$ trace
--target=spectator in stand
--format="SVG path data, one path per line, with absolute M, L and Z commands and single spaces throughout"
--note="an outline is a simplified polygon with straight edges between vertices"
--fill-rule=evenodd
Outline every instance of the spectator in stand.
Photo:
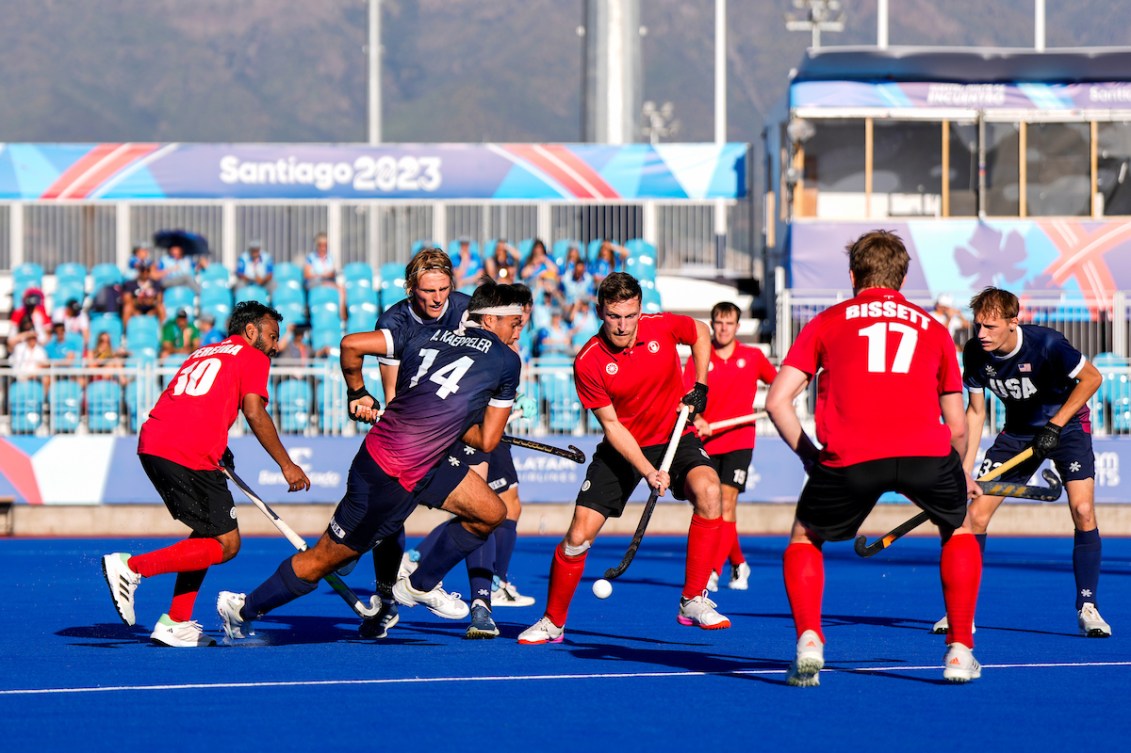
M 90 310 L 92 314 L 115 314 L 123 317 L 124 291 L 124 286 L 120 283 L 105 284 L 92 294 Z
M 939 295 L 933 308 L 930 312 L 931 316 L 946 327 L 955 343 L 957 348 L 961 349 L 969 335 L 970 329 L 970 323 L 963 315 L 960 309 L 954 306 L 953 296 L 944 293 Z
M 512 284 L 519 281 L 517 267 L 519 255 L 517 250 L 503 239 L 498 239 L 492 253 L 485 261 L 485 271 L 488 277 L 498 283 L 507 284 Z
M 551 314 L 554 309 L 563 309 L 568 308 L 568 304 L 561 292 L 557 276 L 551 271 L 546 271 L 540 275 L 533 290 L 533 304 L 532 319 L 535 332 L 547 327 L 551 319 Z
M 94 346 L 88 355 L 85 363 L 90 367 L 114 367 L 121 366 L 123 360 L 127 354 L 123 349 L 115 347 L 109 332 L 103 331 L 98 334 Z
M 302 365 L 306 365 L 311 357 L 311 349 L 305 338 L 308 330 L 308 326 L 291 323 L 286 326 L 286 333 L 279 343 L 277 358 L 298 361 Z
M 270 254 L 262 250 L 262 243 L 256 240 L 249 243 L 247 251 L 241 255 L 238 260 L 236 269 L 237 287 L 252 284 L 258 285 L 270 290 L 272 287 L 274 263 Z
M 307 289 L 325 285 L 337 285 L 337 269 L 333 258 L 328 249 L 328 238 L 326 233 L 318 233 L 314 240 L 314 250 L 305 257 L 303 273 Z
M 547 325 L 538 331 L 534 351 L 536 357 L 559 355 L 573 355 L 571 330 L 564 320 L 562 309 L 555 306 L 550 309 L 550 320 Z
M 578 256 L 574 261 L 571 267 L 567 267 L 567 273 L 561 284 L 566 301 L 571 308 L 569 315 L 571 322 L 581 310 L 591 309 L 595 299 L 595 287 L 592 275 L 587 270 L 585 261 Z
M 126 279 L 135 279 L 138 275 L 138 268 L 142 261 L 152 262 L 149 244 L 139 242 L 132 247 L 131 251 L 131 255 L 128 261 L 126 275 Z
M 212 345 L 223 341 L 227 336 L 226 326 L 222 328 L 216 326 L 215 318 L 213 314 L 205 312 L 200 315 L 199 322 L 198 331 L 200 335 L 200 346 Z
M 549 256 L 545 245 L 541 239 L 535 239 L 530 252 L 520 269 L 519 276 L 523 282 L 530 284 L 546 271 L 553 272 L 555 276 L 560 277 L 561 271 L 553 259 Z
M 50 333 L 50 319 L 44 304 L 44 293 L 38 288 L 26 288 L 23 294 L 21 306 L 13 309 L 10 319 L 19 332 L 25 332 L 19 326 L 27 319 L 40 344 L 46 342 Z
M 178 354 L 190 354 L 199 347 L 200 333 L 190 321 L 188 310 L 180 309 L 173 320 L 165 323 L 162 330 L 161 347 L 161 355 Z
M 624 247 L 606 240 L 601 243 L 595 259 L 590 262 L 589 268 L 593 278 L 595 286 L 599 286 L 602 280 L 612 272 L 623 271 L 624 264 L 629 254 L 628 250 Z
M 185 255 L 184 248 L 180 245 L 175 244 L 170 246 L 160 260 L 156 268 L 152 272 L 153 277 L 165 288 L 177 286 L 187 286 L 194 289 L 198 289 L 195 277 L 195 266 L 193 260 Z M 139 262 L 138 269 L 140 278 L 140 271 L 144 266 Z
M 456 288 L 476 287 L 483 281 L 484 271 L 484 264 L 481 256 L 472 253 L 470 238 L 460 237 L 458 253 L 453 260 L 453 268 L 456 274 Z
M 127 325 L 130 318 L 137 315 L 152 315 L 157 317 L 159 322 L 165 319 L 165 312 L 163 300 L 163 285 L 153 277 L 153 264 L 149 262 L 141 262 L 138 266 L 138 278 L 125 283 L 122 289 L 122 316 L 123 328 Z
M 570 322 L 571 328 L 571 336 L 586 335 L 591 335 L 596 334 L 602 324 L 601 320 L 596 315 L 594 303 L 575 305 L 573 316 Z
M 69 299 L 64 306 L 58 307 L 53 314 L 53 322 L 64 324 L 66 332 L 81 334 L 83 343 L 88 342 L 90 322 L 88 315 L 84 312 L 80 301 L 75 299 Z
M 16 333 L 10 337 L 8 343 L 10 368 L 17 377 L 29 377 L 39 371 L 47 368 L 49 364 L 49 358 L 37 335 L 34 322 L 30 316 L 26 316 L 18 321 Z
M 75 339 L 67 340 L 68 333 L 63 322 L 56 321 L 52 326 L 52 336 L 44 347 L 45 352 L 49 361 L 57 365 L 70 366 L 82 365 L 83 349 L 81 344 L 76 344 Z

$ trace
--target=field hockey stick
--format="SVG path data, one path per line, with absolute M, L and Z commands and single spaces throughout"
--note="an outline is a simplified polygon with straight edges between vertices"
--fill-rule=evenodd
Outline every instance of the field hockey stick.
M 579 464 L 586 463 L 586 454 L 574 445 L 568 445 L 568 450 L 527 439 L 504 435 L 500 441 L 514 446 L 537 451 L 556 456 L 565 458 Z
M 284 521 L 230 468 L 220 466 L 220 468 L 260 511 L 264 513 L 273 524 L 295 548 L 302 552 L 308 549 L 307 542 L 300 536 Z M 364 619 L 375 617 L 379 611 L 365 604 L 336 573 L 332 572 L 323 578 L 358 616 Z
M 713 432 L 723 429 L 754 422 L 768 416 L 767 412 L 761 411 L 748 415 L 722 420 L 708 424 L 708 428 Z
M 632 562 L 639 547 L 653 512 L 658 500 L 658 491 L 653 489 L 643 509 L 640 520 L 625 554 L 619 564 L 605 571 L 603 579 L 610 580 L 615 579 L 624 573 Z M 689 415 L 690 407 L 685 405 L 681 409 L 671 438 L 667 447 L 659 470 L 665 473 L 669 471 L 671 465 Z
M 854 542 L 855 552 L 862 557 L 870 557 L 888 547 L 897 540 L 928 520 L 930 516 L 924 511 L 906 521 L 879 539 L 869 544 L 863 535 L 857 537 Z M 1033 450 L 1030 446 L 1018 454 L 976 480 L 979 483 L 991 481 L 1007 471 L 1029 459 L 1033 454 Z M 1057 496 L 1060 496 L 1058 487 Z
M 1046 502 L 1056 501 L 1060 496 L 1063 488 L 1061 480 L 1050 468 L 1042 469 L 1042 476 L 1049 486 L 1033 485 L 1025 485 L 1008 482 L 991 482 L 982 484 L 983 493 L 988 495 L 995 496 L 1029 499 Z

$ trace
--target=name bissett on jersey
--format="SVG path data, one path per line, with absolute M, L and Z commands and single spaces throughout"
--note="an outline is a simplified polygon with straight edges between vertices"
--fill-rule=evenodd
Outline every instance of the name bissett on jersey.
M 845 320 L 860 318 L 892 318 L 909 321 L 925 331 L 933 319 L 927 314 L 919 309 L 892 301 L 872 301 L 867 303 L 850 305 L 845 308 Z

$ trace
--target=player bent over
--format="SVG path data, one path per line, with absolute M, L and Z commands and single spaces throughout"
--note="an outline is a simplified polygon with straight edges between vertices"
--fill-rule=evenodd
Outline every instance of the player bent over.
M 216 605 L 230 639 L 248 636 L 252 620 L 317 588 L 317 581 L 399 531 L 417 503 L 441 508 L 457 515 L 431 553 L 441 575 L 480 546 L 505 517 L 505 506 L 481 477 L 469 470 L 458 455 L 463 443 L 487 452 L 499 443 L 519 384 L 520 358 L 508 345 L 517 337 L 521 311 L 511 287 L 488 284 L 477 289 L 468 306 L 469 321 L 456 330 L 414 327 L 349 334 L 341 342 L 341 369 L 347 385 L 350 415 L 359 420 L 376 420 L 378 404 L 365 390 L 362 369 L 365 355 L 397 354 L 412 381 L 390 401 L 380 421 L 371 429 L 349 469 L 346 492 L 316 545 L 285 560 L 271 577 L 247 595 L 222 591 Z M 444 617 L 466 617 L 468 607 L 441 588 L 438 578 L 414 585 L 401 577 L 391 590 L 398 603 L 410 606 L 420 603 Z
M 1002 480 L 1024 483 L 1048 457 L 1065 483 L 1074 530 L 1073 566 L 1076 588 L 1075 607 L 1079 629 L 1087 637 L 1110 637 L 1112 627 L 1099 615 L 1097 593 L 1101 564 L 1101 540 L 1094 509 L 1095 460 L 1092 446 L 1090 412 L 1087 403 L 1104 381 L 1098 370 L 1057 331 L 1042 326 L 1018 324 L 1019 298 L 1007 291 L 989 286 L 971 299 L 975 335 L 964 348 L 964 382 L 969 394 L 966 412 L 969 447 L 966 454 L 966 467 L 972 470 L 987 416 L 985 390 L 992 392 L 1005 405 L 1005 426 L 985 454 L 979 476 L 1030 446 L 1035 450 L 1033 458 L 1001 476 Z M 970 503 L 970 524 L 983 550 L 990 521 L 1004 498 L 981 494 Z M 933 632 L 946 632 L 946 617 L 935 624 Z
M 519 644 L 555 643 L 562 641 L 568 609 L 584 569 L 588 550 L 608 518 L 620 516 L 632 491 L 642 478 L 661 494 L 670 487 L 677 498 L 690 500 L 694 510 L 689 531 L 684 585 L 676 619 L 682 624 L 717 630 L 730 627 L 730 620 L 718 612 L 705 590 L 720 531 L 721 499 L 718 476 L 689 426 L 680 440 L 669 473 L 657 469 L 673 434 L 681 401 L 697 412 L 706 407 L 706 377 L 711 345 L 707 326 L 689 317 L 670 314 L 642 315 L 640 283 L 626 273 L 611 273 L 600 283 L 597 306 L 603 327 L 580 350 L 574 362 L 574 375 L 581 406 L 594 412 L 604 431 L 604 440 L 598 445 L 577 498 L 572 521 L 551 562 L 549 592 L 544 616 L 519 636 Z M 678 344 L 691 345 L 697 384 L 684 395 Z
M 102 567 L 117 611 L 127 626 L 135 624 L 135 591 L 142 578 L 165 573 L 177 572 L 172 603 L 167 613 L 162 615 L 150 637 L 155 643 L 175 647 L 210 646 L 216 644 L 192 618 L 194 603 L 209 566 L 232 560 L 241 548 L 234 503 L 223 472 L 217 469 L 222 457 L 231 468 L 230 452 L 226 451 L 229 430 L 241 410 L 256 437 L 280 468 L 291 492 L 310 489 L 310 480 L 288 455 L 265 408 L 268 398 L 267 381 L 271 358 L 276 354 L 281 316 L 273 309 L 254 301 L 237 303 L 230 318 L 228 338 L 217 344 L 201 348 L 190 355 L 170 382 L 140 430 L 138 451 L 141 464 L 172 516 L 193 530 L 189 538 L 162 549 L 134 556 L 122 552 L 105 555 Z
M 849 249 L 849 273 L 855 297 L 824 310 L 801 330 L 770 389 L 765 405 L 780 435 L 802 460 L 809 475 L 798 502 L 790 540 L 783 557 L 784 579 L 797 634 L 796 656 L 787 673 L 788 685 L 816 687 L 824 660 L 825 637 L 821 627 L 821 605 L 824 587 L 823 543 L 852 539 L 884 491 L 898 491 L 924 510 L 939 529 L 942 541 L 940 573 L 949 623 L 944 679 L 962 683 L 979 678 L 982 669 L 973 655 L 973 623 L 982 567 L 979 547 L 966 522 L 966 501 L 980 491 L 961 464 L 967 446 L 960 371 L 949 331 L 899 293 L 911 260 L 901 240 L 891 232 L 875 231 L 862 235 Z M 819 452 L 800 424 L 794 402 L 818 372 L 815 418 Z

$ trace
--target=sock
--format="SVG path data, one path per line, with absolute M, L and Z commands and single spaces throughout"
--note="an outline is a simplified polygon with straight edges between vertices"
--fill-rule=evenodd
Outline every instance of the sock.
M 952 536 L 941 546 L 940 573 L 949 626 L 946 643 L 961 643 L 970 648 L 974 647 L 973 631 L 974 617 L 982 570 L 982 559 L 976 538 L 970 535 L 961 534 Z
M 1098 528 L 1090 531 L 1084 531 L 1076 530 L 1074 535 L 1073 564 L 1076 587 L 1076 610 L 1080 610 L 1086 601 L 1098 605 L 1096 596 L 1100 572 L 1102 543 Z
M 746 561 L 742 550 L 739 536 L 736 528 L 737 522 L 728 523 L 734 531 L 731 537 L 731 546 L 729 554 L 729 560 L 732 566 L 736 566 Z
M 402 557 L 404 553 L 405 534 L 403 526 L 396 536 L 385 537 L 372 551 L 376 589 L 377 593 L 383 598 L 391 598 L 392 587 L 397 578 Z
M 434 543 L 426 554 L 422 554 L 417 570 L 410 576 L 409 580 L 414 589 L 427 592 L 433 590 L 454 566 L 484 544 L 485 540 L 465 529 L 458 518 L 454 518 L 440 527 Z
M 253 620 L 316 589 L 317 583 L 304 580 L 297 576 L 293 568 L 292 559 L 288 558 L 281 563 L 275 573 L 249 594 L 240 613 L 241 618 L 245 620 Z
M 452 521 L 447 521 L 438 525 L 432 529 L 423 541 L 414 548 L 422 559 L 430 552 L 437 542 L 442 534 L 445 526 Z
M 545 616 L 559 628 L 565 625 L 570 604 L 583 574 L 588 552 L 588 548 L 580 555 L 572 556 L 565 554 L 562 543 L 555 547 L 550 573 L 550 579 Z
M 731 552 L 733 547 L 737 540 L 736 522 L 723 520 L 720 525 L 720 531 L 717 551 L 713 560 L 715 564 L 711 569 L 721 576 L 724 574 L 726 565 L 731 558 Z
M 517 520 L 506 519 L 494 532 L 495 540 L 495 555 L 494 574 L 504 581 L 508 581 L 509 566 L 517 541 Z
M 817 547 L 808 543 L 790 543 L 783 554 L 783 575 L 798 638 L 807 630 L 816 630 L 823 644 L 825 640 L 821 626 L 821 612 L 824 584 L 823 552 Z
M 126 564 L 129 568 L 145 577 L 174 572 L 187 572 L 205 569 L 212 565 L 221 563 L 223 555 L 223 549 L 219 541 L 214 538 L 201 537 L 185 539 L 167 547 L 151 552 L 131 557 Z
M 694 598 L 702 594 L 709 579 L 713 559 L 718 549 L 718 541 L 721 531 L 722 518 L 708 519 L 693 513 L 688 534 L 687 555 L 685 569 L 685 580 L 682 596 L 688 599 Z
M 491 533 L 482 545 L 468 555 L 465 560 L 467 568 L 470 590 L 470 599 L 475 600 L 482 600 L 486 606 L 490 609 L 493 577 L 497 546 L 495 535 Z
M 168 613 L 170 619 L 176 622 L 183 622 L 191 620 L 196 599 L 200 588 L 207 572 L 207 568 L 198 570 L 179 572 L 175 581 L 173 598 Z

